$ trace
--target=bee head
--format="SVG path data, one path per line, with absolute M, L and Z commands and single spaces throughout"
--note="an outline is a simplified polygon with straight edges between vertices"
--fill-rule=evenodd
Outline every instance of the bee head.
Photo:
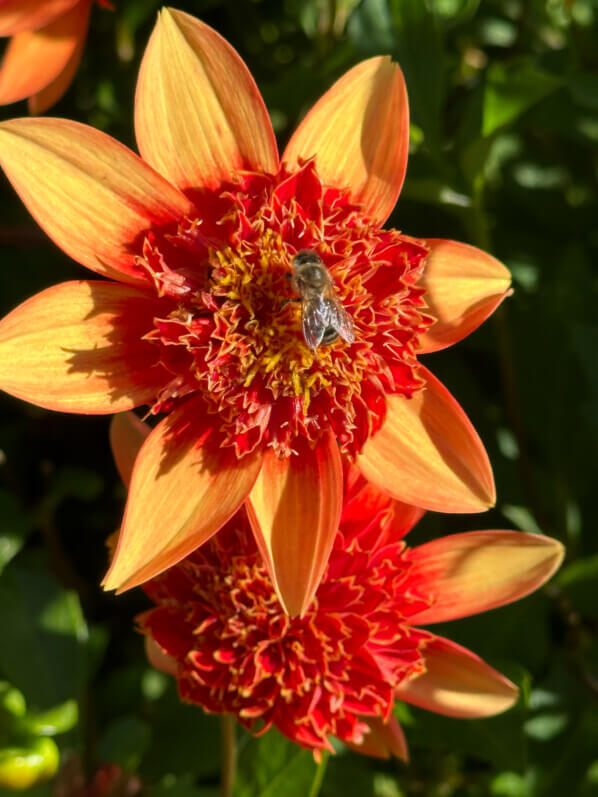
M 321 259 L 315 251 L 306 249 L 298 252 L 293 259 L 293 269 L 295 270 L 307 266 L 321 265 Z

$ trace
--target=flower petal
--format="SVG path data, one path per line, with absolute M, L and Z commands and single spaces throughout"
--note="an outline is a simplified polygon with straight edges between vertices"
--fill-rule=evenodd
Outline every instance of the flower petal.
M 440 350 L 457 342 L 471 333 L 492 314 L 505 297 L 510 295 L 511 275 L 507 268 L 492 256 L 470 245 L 442 239 L 426 239 L 431 249 L 427 257 L 423 276 L 418 285 L 426 289 L 425 301 L 436 321 L 420 338 L 419 349 L 424 353 Z
M 42 114 L 60 100 L 71 84 L 79 66 L 82 56 L 85 44 L 87 30 L 85 29 L 77 41 L 76 46 L 69 60 L 63 69 L 54 80 L 43 89 L 28 99 L 28 106 L 30 114 Z
M 229 180 L 241 169 L 275 172 L 278 166 L 278 154 L 273 130 L 260 93 L 247 68 L 235 50 L 215 31 L 194 17 L 167 7 L 162 10 L 143 58 L 137 86 L 135 118 L 136 133 L 139 149 L 144 159 L 181 189 L 205 187 L 217 188 L 223 180 Z
M 307 447 L 299 454 L 280 459 L 270 449 L 265 456 L 262 469 L 247 502 L 247 511 L 256 539 L 280 601 L 290 617 L 303 615 L 311 602 L 323 574 L 338 527 L 341 513 L 343 484 L 341 459 L 334 435 L 329 431 L 313 450 Z
M 0 9 L 0 37 L 12 35 L 28 30 L 37 29 L 44 26 L 58 16 L 64 13 L 82 1 L 80 0 L 45 0 L 41 2 L 37 0 L 3 0 Z M 83 4 L 89 1 L 83 0 Z
M 132 412 L 122 412 L 114 416 L 111 422 L 109 431 L 111 448 L 118 471 L 126 487 L 129 487 L 135 461 L 141 447 L 151 431 L 150 427 L 142 421 Z
M 134 263 L 140 243 L 139 238 L 151 225 L 163 225 L 177 221 L 186 213 L 192 213 L 193 207 L 185 197 L 131 151 L 107 135 L 85 125 L 61 119 L 27 118 L 0 123 L 0 164 L 32 215 L 53 241 L 70 256 L 90 269 L 122 281 L 144 282 L 147 278 Z
M 178 665 L 176 659 L 163 651 L 163 650 L 149 634 L 145 634 L 145 650 L 148 661 L 153 667 L 169 675 L 177 676 L 178 672 Z
M 238 460 L 232 448 L 219 446 L 208 420 L 202 398 L 198 397 L 187 401 L 165 418 L 151 433 L 141 448 L 134 467 L 120 538 L 110 569 L 104 581 L 104 588 L 124 590 L 139 585 L 179 561 L 209 538 L 239 509 L 254 483 L 261 466 L 262 456 L 259 450 Z
M 72 9 L 52 21 L 42 29 L 25 31 L 13 37 L 6 50 L 0 69 L 0 105 L 14 102 L 34 95 L 55 81 L 68 64 L 86 34 L 90 10 L 89 3 L 77 3 Z
M 109 413 L 130 409 L 153 399 L 169 378 L 168 372 L 159 364 L 159 349 L 141 337 L 152 327 L 157 305 L 151 294 L 138 288 L 110 282 L 79 281 L 59 284 L 33 296 L 0 321 L 0 388 L 17 397 L 46 408 L 67 412 L 92 413 Z
M 426 380 L 425 389 L 418 392 L 410 399 L 392 395 L 387 396 L 387 415 L 380 431 L 367 441 L 356 463 L 367 479 L 398 500 L 435 511 L 464 513 L 483 512 L 495 503 L 495 490 L 491 467 L 483 445 L 469 420 L 457 402 L 441 383 L 428 371 L 420 366 L 419 374 Z
M 393 499 L 373 484 L 367 481 L 356 466 L 346 461 L 344 461 L 344 496 L 341 523 L 344 533 L 353 534 L 362 534 L 369 525 L 378 529 L 380 534 L 376 545 L 383 545 L 382 540 L 398 541 L 408 533 L 419 521 L 425 512 L 422 508 L 404 503 Z
M 409 582 L 417 591 L 422 590 L 435 596 L 435 605 L 410 618 L 410 623 L 417 625 L 447 621 L 486 611 L 519 599 L 541 586 L 559 568 L 565 552 L 560 542 L 545 536 L 508 531 L 478 531 L 447 536 L 424 544 L 408 551 L 404 558 L 412 563 L 409 573 Z
M 472 652 L 443 637 L 433 637 L 424 650 L 427 670 L 396 690 L 396 697 L 400 700 L 437 713 L 458 718 L 481 718 L 495 715 L 509 709 L 518 700 L 518 689 L 514 684 Z
M 402 729 L 394 715 L 392 714 L 387 722 L 378 717 L 368 717 L 363 719 L 370 727 L 370 732 L 365 736 L 361 744 L 346 744 L 353 750 L 359 753 L 377 758 L 386 759 L 393 755 L 403 761 L 408 762 L 409 758 L 408 746 Z
M 379 56 L 360 63 L 340 78 L 309 112 L 290 140 L 282 159 L 294 168 L 300 160 L 315 156 L 318 173 L 326 185 L 342 188 L 348 188 L 353 199 L 363 204 L 368 215 L 382 225 L 394 208 L 405 177 L 409 142 L 409 111 L 405 81 L 399 66 L 393 63 L 389 56 Z

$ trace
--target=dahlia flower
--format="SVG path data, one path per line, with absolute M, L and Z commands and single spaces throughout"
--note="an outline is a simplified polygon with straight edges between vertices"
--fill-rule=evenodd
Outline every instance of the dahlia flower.
M 183 12 L 165 8 L 161 13 L 142 61 L 135 102 L 135 126 L 141 158 L 104 133 L 63 119 L 19 119 L 0 124 L 0 164 L 36 220 L 65 253 L 104 278 L 59 284 L 29 299 L 0 322 L 0 387 L 18 397 L 55 410 L 83 413 L 117 413 L 142 405 L 165 416 L 148 437 L 135 462 L 119 544 L 104 586 L 124 590 L 152 578 L 204 543 L 245 504 L 250 523 L 281 602 L 290 614 L 301 614 L 310 603 L 326 565 L 342 510 L 342 458 L 354 461 L 365 478 L 396 499 L 441 512 L 481 512 L 495 502 L 494 482 L 487 455 L 468 418 L 446 388 L 419 362 L 419 355 L 449 346 L 476 328 L 509 292 L 509 272 L 494 258 L 468 245 L 442 240 L 416 239 L 382 226 L 395 205 L 405 175 L 409 135 L 407 94 L 402 72 L 388 57 L 373 58 L 355 66 L 330 89 L 303 120 L 279 159 L 273 131 L 258 89 L 237 53 L 211 28 Z M 302 307 L 293 291 L 292 262 L 306 248 L 317 254 L 330 274 L 337 299 L 351 319 L 355 338 L 309 348 L 302 332 Z
M 58 101 L 68 88 L 73 79 L 80 62 L 86 37 L 93 0 L 0 0 L 0 37 L 12 36 L 0 65 L 0 106 L 27 98 L 30 113 L 42 113 Z M 106 0 L 96 0 L 100 5 L 111 8 L 112 4 Z
M 470 651 L 422 627 L 483 612 L 521 598 L 543 584 L 559 566 L 564 552 L 559 541 L 539 535 L 500 530 L 459 533 L 409 549 L 402 539 L 419 519 L 424 510 L 395 501 L 367 482 L 354 466 L 346 463 L 341 518 L 323 579 L 301 618 L 286 616 L 255 542 L 245 509 L 240 510 L 215 537 L 165 572 L 145 584 L 143 589 L 156 605 L 138 618 L 151 663 L 176 677 L 181 698 L 211 713 L 232 713 L 249 731 L 264 732 L 274 725 L 291 740 L 315 751 L 332 750 L 329 736 L 335 736 L 353 748 L 370 755 L 407 757 L 407 745 L 392 709 L 396 699 L 442 714 L 463 718 L 486 717 L 504 711 L 517 700 L 517 687 Z M 142 441 L 138 419 L 123 415 L 112 425 L 112 447 L 125 479 L 133 465 L 135 449 Z

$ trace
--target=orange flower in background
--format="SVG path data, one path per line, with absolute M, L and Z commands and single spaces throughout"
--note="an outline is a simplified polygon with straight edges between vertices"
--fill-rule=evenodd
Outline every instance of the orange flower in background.
M 0 106 L 28 98 L 30 113 L 42 113 L 58 101 L 68 88 L 73 79 L 80 62 L 86 37 L 93 0 L 0 0 L 0 37 L 11 37 L 0 66 Z M 106 0 L 96 0 L 101 5 L 112 9 L 112 4 Z
M 397 499 L 440 512 L 480 512 L 495 503 L 493 476 L 483 445 L 458 403 L 419 361 L 419 355 L 449 346 L 476 328 L 509 293 L 510 273 L 494 258 L 470 246 L 449 241 L 416 239 L 381 227 L 396 203 L 406 169 L 409 128 L 406 88 L 400 68 L 384 56 L 362 62 L 342 77 L 306 116 L 279 160 L 273 131 L 258 89 L 237 53 L 214 31 L 186 13 L 163 10 L 142 61 L 136 97 L 136 134 L 142 158 L 100 131 L 61 119 L 21 119 L 0 124 L 0 164 L 36 220 L 69 256 L 108 279 L 60 284 L 23 303 L 0 323 L 0 386 L 9 393 L 50 409 L 82 413 L 115 413 L 146 404 L 166 416 L 150 434 L 135 462 L 121 536 L 105 586 L 122 589 L 141 584 L 189 554 L 223 526 L 245 502 L 255 538 L 283 606 L 292 615 L 304 612 L 317 588 L 335 537 L 342 506 L 342 458 L 353 460 L 368 480 Z M 353 334 L 310 346 L 304 335 L 305 303 L 299 302 L 293 260 L 303 249 L 315 251 L 330 275 L 333 294 L 350 319 Z
M 302 618 L 286 616 L 255 544 L 246 513 L 242 509 L 209 542 L 143 587 L 156 606 L 138 617 L 151 663 L 176 677 L 181 698 L 212 713 L 232 713 L 249 731 L 264 732 L 273 725 L 294 742 L 314 750 L 331 749 L 330 735 L 369 755 L 407 757 L 407 744 L 392 711 L 396 699 L 448 716 L 467 718 L 492 716 L 509 708 L 517 700 L 518 688 L 474 653 L 422 627 L 465 617 L 510 603 L 535 590 L 555 572 L 564 556 L 561 543 L 548 537 L 503 530 L 477 531 L 451 535 L 411 549 L 402 540 L 424 511 L 394 500 L 366 482 L 354 466 L 346 465 L 341 519 L 325 574 Z M 136 417 L 123 414 L 112 423 L 112 446 L 123 476 L 127 479 L 144 432 Z

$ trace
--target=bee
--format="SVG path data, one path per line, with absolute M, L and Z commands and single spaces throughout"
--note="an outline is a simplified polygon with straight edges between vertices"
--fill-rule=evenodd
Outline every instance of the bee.
M 351 318 L 337 298 L 332 277 L 317 253 L 311 250 L 300 250 L 292 261 L 293 273 L 291 279 L 293 287 L 300 297 L 302 313 L 302 329 L 305 340 L 310 349 L 315 351 L 319 345 L 330 345 L 340 336 L 348 343 L 354 343 L 354 330 Z

